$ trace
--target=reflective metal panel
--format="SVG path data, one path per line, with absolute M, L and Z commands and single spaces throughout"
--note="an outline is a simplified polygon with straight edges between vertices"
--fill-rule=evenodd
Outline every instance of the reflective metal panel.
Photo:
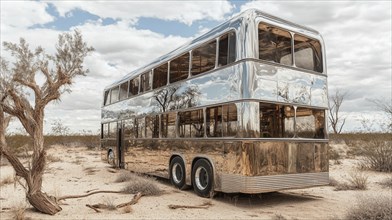
M 263 100 L 267 101 L 288 103 L 302 105 L 312 106 L 324 108 L 328 108 L 327 89 L 327 80 L 325 76 L 302 72 L 294 69 L 281 66 L 268 64 L 258 61 L 247 61 L 254 67 L 253 71 L 249 71 L 247 74 L 253 75 L 248 77 L 253 79 L 254 83 L 253 84 L 254 88 L 251 98 Z
M 231 141 L 222 139 L 212 140 L 200 140 L 196 142 L 189 140 L 160 139 L 156 140 L 151 139 L 139 140 L 128 139 L 124 141 L 125 151 L 125 168 L 137 172 L 150 174 L 167 178 L 169 177 L 168 169 L 171 157 L 174 155 L 181 155 L 184 160 L 186 171 L 186 182 L 190 185 L 190 179 L 192 163 L 196 157 L 206 157 L 214 167 L 215 181 L 215 190 L 226 192 L 245 192 L 249 193 L 275 191 L 276 190 L 289 188 L 304 187 L 327 184 L 328 176 L 328 159 L 327 155 L 328 147 L 327 143 L 306 142 L 308 143 L 280 141 L 282 142 L 241 141 L 241 140 Z M 272 185 L 273 178 L 288 182 Z M 243 185 L 241 181 L 244 178 L 248 180 L 248 184 Z M 229 181 L 227 177 L 233 177 Z M 298 179 L 294 181 L 294 177 Z
M 185 53 L 205 43 L 210 40 L 219 36 L 231 30 L 236 30 L 237 34 L 237 60 L 252 58 L 258 59 L 258 48 L 254 46 L 257 41 L 258 27 L 258 22 L 263 22 L 311 37 L 312 38 L 319 40 L 322 45 L 323 54 L 325 54 L 323 40 L 317 31 L 282 19 L 254 9 L 250 9 L 238 15 L 216 27 L 204 34 L 165 55 L 158 58 L 152 62 L 128 74 L 122 79 L 115 82 L 107 87 L 108 88 L 130 79 L 144 72 L 149 71 L 155 67 L 176 57 L 180 54 Z M 324 62 L 323 61 L 324 71 L 327 64 Z M 324 61 L 326 56 L 324 55 L 323 56 Z

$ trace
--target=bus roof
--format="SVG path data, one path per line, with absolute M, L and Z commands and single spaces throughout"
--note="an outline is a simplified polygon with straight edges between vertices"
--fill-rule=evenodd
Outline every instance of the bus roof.
M 223 32 L 230 30 L 232 24 L 244 19 L 245 18 L 260 17 L 264 19 L 269 21 L 274 22 L 285 25 L 291 28 L 303 30 L 313 34 L 314 35 L 320 35 L 319 32 L 311 28 L 288 21 L 258 10 L 254 9 L 249 9 L 241 13 L 215 27 L 209 31 L 201 35 L 179 47 L 164 55 L 159 57 L 151 62 L 129 73 L 120 79 L 105 87 L 105 90 L 109 89 L 114 86 L 122 83 L 138 75 L 151 70 L 152 69 L 162 63 L 170 60 L 181 54 L 185 53 L 195 46 L 200 45 L 200 41 L 204 43 L 204 41 L 213 39 L 211 37 Z

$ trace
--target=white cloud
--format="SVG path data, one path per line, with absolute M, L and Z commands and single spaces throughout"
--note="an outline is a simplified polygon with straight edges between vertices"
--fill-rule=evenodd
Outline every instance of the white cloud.
M 109 18 L 120 19 L 134 24 L 139 17 L 149 17 L 181 22 L 190 25 L 195 21 L 204 19 L 217 20 L 222 20 L 226 14 L 232 11 L 233 7 L 228 1 L 121 1 L 107 2 L 85 1 L 54 1 L 53 3 L 56 7 L 60 15 L 63 16 L 75 9 L 81 9 L 103 18 Z
M 7 26 L 14 27 L 29 27 L 35 24 L 42 24 L 50 22 L 54 20 L 54 19 L 50 14 L 46 12 L 47 2 L 29 1 L 0 1 L 1 15 L 1 28 L 7 28 Z
M 167 36 L 147 30 L 141 30 L 131 26 L 141 17 L 152 17 L 165 20 L 178 21 L 189 25 L 198 20 L 223 20 L 233 9 L 229 2 L 224 1 L 142 2 L 131 1 L 121 2 L 60 1 L 49 2 L 54 5 L 62 16 L 71 16 L 75 9 L 85 10 L 100 17 L 97 21 L 91 21 L 75 27 L 81 29 L 84 39 L 97 50 L 85 59 L 85 67 L 91 69 L 87 77 L 78 77 L 72 87 L 73 93 L 62 95 L 62 102 L 49 105 L 46 112 L 46 131 L 50 131 L 51 120 L 62 119 L 75 132 L 83 129 L 96 131 L 99 127 L 102 98 L 102 90 L 108 85 L 135 69 L 182 45 L 190 39 L 177 36 Z M 331 91 L 337 88 L 343 88 L 350 91 L 347 101 L 342 107 L 349 117 L 347 129 L 354 129 L 358 127 L 358 115 L 369 117 L 379 117 L 368 99 L 382 97 L 390 101 L 392 80 L 391 76 L 391 2 L 272 2 L 256 1 L 243 4 L 241 10 L 256 8 L 276 16 L 316 29 L 322 34 L 326 42 L 329 86 Z M 34 24 L 44 24 L 55 19 L 44 10 L 49 3 L 32 1 L 26 2 L 7 2 L 1 1 L 1 41 L 17 42 L 20 37 L 24 37 L 33 47 L 41 45 L 50 53 L 54 51 L 59 31 L 51 29 L 27 29 Z M 102 26 L 102 18 L 111 18 L 119 20 L 116 24 Z M 206 31 L 201 26 L 199 32 Z M 7 54 L 2 51 L 2 56 Z
M 313 28 L 319 31 L 324 38 L 327 52 L 328 78 L 330 93 L 337 89 L 348 90 L 350 95 L 347 98 L 347 104 L 342 106 L 344 111 L 355 112 L 365 112 L 372 108 L 371 103 L 367 100 L 373 98 L 386 97 L 391 101 L 391 85 L 392 81 L 391 68 L 391 52 L 392 48 L 391 39 L 391 28 L 392 24 L 391 13 L 391 2 L 384 2 L 380 1 L 370 2 L 355 2 L 351 1 L 333 2 L 273 2 L 253 1 L 242 5 L 241 11 L 251 8 L 255 8 L 290 21 Z

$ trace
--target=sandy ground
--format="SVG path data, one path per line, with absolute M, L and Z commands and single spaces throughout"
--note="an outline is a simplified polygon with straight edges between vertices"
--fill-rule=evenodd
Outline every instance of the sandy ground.
M 239 194 L 233 195 L 219 194 L 211 200 L 199 197 L 190 189 L 183 191 L 178 190 L 171 186 L 169 181 L 161 179 L 157 181 L 159 187 L 164 191 L 164 195 L 156 196 L 142 197 L 137 204 L 133 205 L 131 213 L 125 213 L 124 209 L 110 211 L 105 209 L 100 214 L 85 206 L 86 204 L 107 203 L 117 204 L 130 201 L 134 195 L 118 194 L 97 194 L 84 198 L 66 200 L 62 206 L 63 210 L 54 216 L 45 215 L 36 212 L 26 203 L 24 189 L 18 184 L 7 184 L 0 186 L 0 219 L 11 219 L 14 215 L 13 209 L 26 206 L 25 217 L 33 219 L 142 219 L 150 218 L 157 219 L 289 219 L 331 219 L 344 218 L 346 211 L 355 204 L 358 198 L 363 196 L 392 195 L 392 189 L 382 187 L 379 183 L 387 178 L 389 174 L 367 171 L 360 171 L 369 177 L 368 189 L 364 191 L 335 191 L 333 186 L 316 187 L 307 189 L 284 191 L 259 195 L 249 195 Z M 119 170 L 115 173 L 110 172 L 110 166 L 101 160 L 99 152 L 81 147 L 65 147 L 57 146 L 49 149 L 48 154 L 53 156 L 55 162 L 50 162 L 44 177 L 44 191 L 51 195 L 58 196 L 78 194 L 83 194 L 87 191 L 96 189 L 105 190 L 119 190 L 127 183 L 115 183 L 115 179 L 126 170 Z M 340 165 L 330 161 L 330 177 L 340 181 L 346 181 L 352 172 L 357 171 L 358 159 L 344 159 Z M 199 205 L 206 201 L 212 202 L 212 206 L 206 209 L 170 209 L 168 205 Z M 14 175 L 11 165 L 4 165 L 0 166 L 0 181 Z M 335 145 L 336 149 L 344 150 L 345 146 Z

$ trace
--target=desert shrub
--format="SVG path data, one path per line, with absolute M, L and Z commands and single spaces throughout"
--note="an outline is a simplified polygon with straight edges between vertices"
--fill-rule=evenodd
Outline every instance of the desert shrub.
M 328 185 L 334 186 L 336 191 L 355 190 L 366 190 L 367 188 L 368 180 L 368 176 L 367 176 L 360 172 L 353 172 L 354 173 L 351 173 L 349 179 L 348 177 L 348 182 L 339 182 L 334 179 L 330 179 L 330 184 Z
M 143 176 L 138 175 L 133 173 L 129 173 L 127 184 L 122 190 L 122 192 L 131 194 L 135 194 L 139 192 L 144 196 L 162 195 L 162 191 L 158 186 L 155 179 L 151 177 Z
M 112 197 L 106 197 L 105 200 L 105 204 L 107 209 L 110 210 L 116 210 L 117 208 Z
M 349 209 L 346 215 L 346 219 L 351 220 L 383 220 L 392 219 L 392 197 L 389 195 L 386 196 L 382 195 L 378 195 L 376 196 L 359 198 L 357 202 L 353 207 Z
M 62 162 L 62 159 L 59 157 L 57 157 L 51 154 L 48 154 L 46 158 L 47 162 L 50 163 L 58 162 Z
M 380 182 L 380 185 L 384 186 L 382 187 L 391 188 L 392 190 L 392 176 L 388 178 L 387 178 Z
M 21 203 L 21 204 L 18 205 L 11 208 L 12 219 L 15 220 L 23 220 L 28 219 L 25 216 L 26 205 Z
M 115 181 L 116 183 L 125 182 L 129 181 L 129 180 L 133 179 L 135 174 L 128 172 L 124 172 L 120 173 Z
M 7 185 L 14 183 L 15 181 L 14 177 L 10 175 L 11 176 L 8 176 L 0 181 L 0 186 Z
M 354 172 L 350 174 L 350 176 L 349 180 L 350 184 L 354 189 L 359 190 L 366 190 L 367 188 L 368 180 L 368 176 L 367 176 L 360 172 Z
M 10 148 L 9 149 L 15 153 L 19 153 L 24 152 L 27 147 L 28 149 L 30 145 L 31 147 L 33 143 L 31 138 L 29 136 L 17 134 L 13 134 L 13 135 L 6 136 L 6 140 L 7 144 Z
M 275 214 L 272 218 L 272 220 L 287 220 L 287 218 L 283 216 L 283 215 L 279 213 L 275 213 Z
M 390 141 L 375 139 L 372 140 L 364 143 L 361 149 L 363 158 L 362 157 L 361 167 L 366 168 L 377 171 L 384 172 L 392 172 L 392 142 Z
M 332 160 L 336 160 L 334 161 L 339 160 L 341 159 L 341 158 L 340 154 L 334 149 L 333 148 L 329 148 L 329 153 L 328 151 L 329 155 L 329 159 Z
M 329 135 L 329 139 L 333 142 L 343 142 L 348 146 L 347 155 L 350 156 L 362 156 L 367 153 L 362 148 L 367 147 L 367 143 L 372 142 L 376 140 L 377 141 L 383 142 L 384 141 L 389 142 L 390 146 L 391 138 L 391 133 L 363 133 L 359 132 L 357 133 L 351 133 L 335 134 L 331 134 Z
M 337 186 L 339 183 L 337 180 L 331 177 L 329 179 L 329 185 L 332 186 Z
M 53 145 L 60 144 L 67 146 L 72 146 L 70 145 L 75 144 L 88 147 L 89 148 L 94 148 L 100 145 L 100 135 L 82 134 L 73 134 L 71 135 L 60 136 L 54 135 L 45 135 L 44 138 L 45 144 L 44 142 L 45 147 L 49 147 Z M 17 153 L 23 151 L 23 148 L 26 147 L 32 146 L 32 139 L 26 135 L 14 134 L 6 137 L 6 140 L 11 149 L 17 152 Z

